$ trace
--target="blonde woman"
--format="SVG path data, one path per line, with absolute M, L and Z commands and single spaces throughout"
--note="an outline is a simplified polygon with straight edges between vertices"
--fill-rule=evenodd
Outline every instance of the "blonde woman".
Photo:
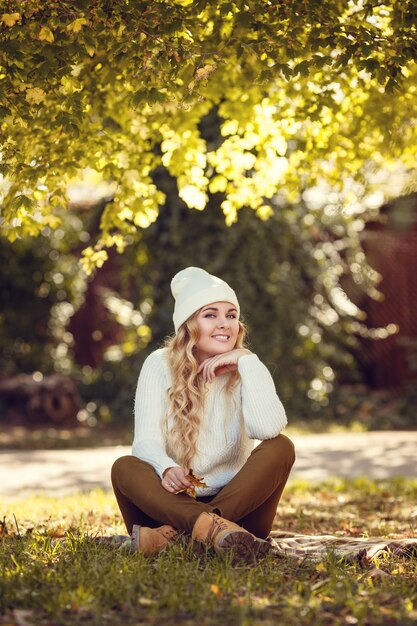
M 189 267 L 176 274 L 171 283 L 175 304 L 173 319 L 176 333 L 164 347 L 153 352 L 144 362 L 138 381 L 135 400 L 135 430 L 132 454 L 118 459 L 112 469 L 113 488 L 127 529 L 132 535 L 135 548 L 147 555 L 155 554 L 173 542 L 179 532 L 190 534 L 195 542 L 213 548 L 220 555 L 231 554 L 232 559 L 249 561 L 270 550 L 270 543 L 265 540 L 271 530 L 277 507 L 295 458 L 293 443 L 281 433 L 287 422 L 286 414 L 267 369 L 254 353 L 244 347 L 244 327 L 239 319 L 240 309 L 236 294 L 227 283 L 199 268 Z M 204 486 L 196 487 L 196 499 L 186 492 L 193 487 L 194 477 L 199 477 Z M 255 440 L 262 441 L 255 448 Z

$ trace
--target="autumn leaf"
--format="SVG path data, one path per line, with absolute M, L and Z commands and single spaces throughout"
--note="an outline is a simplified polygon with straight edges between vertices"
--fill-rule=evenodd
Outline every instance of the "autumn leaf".
M 150 598 L 144 597 L 139 597 L 138 600 L 138 604 L 141 606 L 145 607 L 149 607 L 154 605 L 158 603 L 154 600 Z
M 28 103 L 33 104 L 38 104 L 44 100 L 46 95 L 44 90 L 40 88 L 31 88 L 26 91 L 26 96 L 25 98 Z
M 214 72 L 217 66 L 214 64 L 208 64 L 200 68 L 195 71 L 194 78 L 188 85 L 188 90 L 191 95 L 194 89 L 196 84 L 203 80 L 207 80 L 210 74 Z
M 4 13 L 1 18 L 1 20 L 6 26 L 10 27 L 14 26 L 15 23 L 21 20 L 21 15 L 18 13 Z
M 194 498 L 197 496 L 196 492 L 196 488 L 205 488 L 208 486 L 204 482 L 203 478 L 194 477 L 193 470 L 190 470 L 190 473 L 186 477 L 192 484 L 186 489 L 181 490 L 176 493 L 181 493 L 185 492 L 188 495 Z
M 198 68 L 195 73 L 195 80 L 198 81 L 205 79 L 207 79 L 212 72 L 216 70 L 216 65 L 214 64 L 208 64 L 201 68 Z
M 49 528 L 47 531 L 47 535 L 50 537 L 58 539 L 64 538 L 66 535 L 67 529 L 65 528 L 61 525 L 57 525 L 57 526 Z
M 326 570 L 326 567 L 323 562 L 321 562 L 317 564 L 315 569 L 316 569 L 317 572 L 322 572 Z
M 68 25 L 67 30 L 71 31 L 77 34 L 82 30 L 83 26 L 87 25 L 89 21 L 85 18 L 78 18 Z
M 217 584 L 211 584 L 210 587 L 211 592 L 216 596 L 222 596 L 222 593 Z
M 50 43 L 54 42 L 54 35 L 52 31 L 47 27 L 43 26 L 40 31 L 38 37 L 39 41 L 46 41 Z

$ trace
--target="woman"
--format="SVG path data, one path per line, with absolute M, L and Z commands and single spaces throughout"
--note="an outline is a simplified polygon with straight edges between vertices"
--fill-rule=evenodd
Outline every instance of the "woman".
M 270 543 L 265 541 L 272 527 L 278 503 L 295 459 L 293 444 L 281 432 L 287 422 L 284 409 L 276 393 L 273 381 L 267 369 L 252 352 L 243 347 L 244 328 L 239 319 L 239 304 L 235 293 L 227 283 L 199 268 L 189 267 L 176 274 L 171 283 L 175 304 L 173 319 L 176 333 L 164 348 L 154 351 L 144 362 L 138 382 L 135 400 L 135 431 L 132 454 L 117 460 L 112 469 L 112 481 L 116 497 L 128 531 L 132 534 L 135 547 L 147 555 L 157 553 L 171 543 L 180 531 L 190 534 L 195 542 L 214 548 L 218 554 L 225 555 L 231 552 L 234 559 L 248 561 L 270 550 Z M 195 499 L 185 492 L 192 486 L 194 476 L 201 478 L 205 486 L 197 487 Z M 254 440 L 263 440 L 255 449 Z

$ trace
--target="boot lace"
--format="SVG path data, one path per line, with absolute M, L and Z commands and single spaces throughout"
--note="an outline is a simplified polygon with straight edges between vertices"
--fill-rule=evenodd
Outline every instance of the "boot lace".
M 209 532 L 209 539 L 214 542 L 218 534 L 224 530 L 227 530 L 229 526 L 229 522 L 213 514 L 209 514 L 212 519 L 212 523 Z

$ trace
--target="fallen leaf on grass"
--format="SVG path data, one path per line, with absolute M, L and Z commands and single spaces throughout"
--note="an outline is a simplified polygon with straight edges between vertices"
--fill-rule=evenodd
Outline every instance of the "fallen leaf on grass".
M 211 584 L 210 587 L 211 592 L 215 595 L 219 597 L 220 596 L 222 596 L 222 593 L 217 584 Z
M 145 607 L 152 606 L 158 603 L 154 600 L 150 598 L 143 597 L 139 597 L 141 598 L 138 598 L 138 604 Z
M 62 526 L 58 526 L 56 527 L 52 527 L 48 529 L 46 533 L 49 537 L 56 538 L 63 538 L 66 536 L 67 530 Z

